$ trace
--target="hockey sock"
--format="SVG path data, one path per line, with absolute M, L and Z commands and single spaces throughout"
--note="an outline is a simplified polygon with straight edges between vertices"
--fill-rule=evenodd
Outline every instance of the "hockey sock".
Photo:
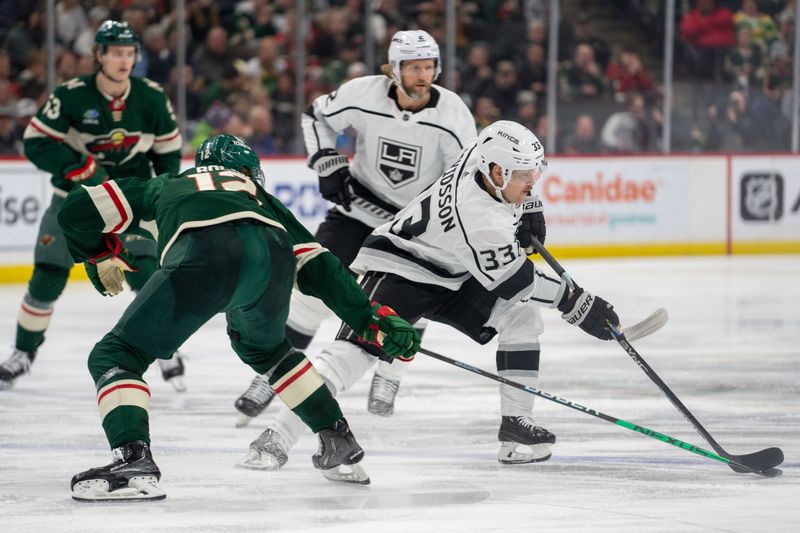
M 124 443 L 139 440 L 150 442 L 149 433 L 149 410 L 150 390 L 141 376 L 154 359 L 140 352 L 112 333 L 108 333 L 101 341 L 96 344 L 89 356 L 88 366 L 96 385 L 98 407 L 104 430 L 111 448 L 117 447 Z
M 139 267 L 139 270 L 135 272 L 126 271 L 124 272 L 126 280 L 131 289 L 138 292 L 144 286 L 147 281 L 158 268 L 158 266 L 156 258 L 152 256 L 137 256 L 137 263 Z
M 497 369 L 499 375 L 526 385 L 533 386 L 537 385 L 539 366 L 540 352 L 538 343 L 528 345 L 500 345 L 496 354 Z M 530 416 L 533 409 L 534 396 L 516 388 L 501 384 L 499 388 L 501 400 L 501 415 L 506 416 Z
M 60 267 L 42 264 L 36 264 L 28 287 L 28 291 L 24 297 L 19 310 L 15 345 L 17 349 L 28 352 L 34 352 L 43 341 L 52 316 L 54 303 L 63 291 L 69 274 L 69 269 Z
M 308 426 L 316 433 L 325 428 L 332 426 L 334 422 L 343 416 L 338 403 L 334 398 L 320 375 L 311 363 L 302 352 L 294 352 L 282 360 L 273 371 L 269 381 L 274 390 L 285 404 Z

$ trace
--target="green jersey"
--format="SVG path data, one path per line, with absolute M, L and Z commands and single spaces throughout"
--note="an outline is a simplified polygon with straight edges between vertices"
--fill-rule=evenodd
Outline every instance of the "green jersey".
M 99 90 L 95 74 L 72 79 L 58 86 L 28 125 L 24 133 L 24 153 L 39 169 L 52 174 L 51 182 L 56 189 L 67 192 L 75 185 L 65 177 L 65 169 L 79 163 L 88 156 L 92 156 L 97 164 L 102 165 L 111 179 L 127 176 L 150 177 L 154 173 L 179 172 L 181 138 L 169 99 L 159 85 L 145 78 L 131 78 L 127 92 L 119 98 L 113 98 Z
M 182 232 L 239 220 L 254 220 L 286 232 L 296 259 L 296 285 L 303 293 L 319 298 L 355 331 L 365 331 L 370 319 L 370 306 L 367 298 L 351 274 L 332 253 L 315 241 L 312 235 L 282 203 L 245 175 L 216 165 L 191 168 L 180 174 L 164 174 L 149 180 L 123 178 L 98 185 L 76 187 L 69 193 L 58 214 L 58 220 L 74 260 L 80 262 L 106 251 L 105 234 L 111 233 L 134 232 L 157 240 L 159 257 L 161 262 Z

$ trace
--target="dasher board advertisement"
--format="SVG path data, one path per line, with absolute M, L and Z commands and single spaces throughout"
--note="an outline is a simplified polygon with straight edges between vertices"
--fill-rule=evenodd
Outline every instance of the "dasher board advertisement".
M 778 251 L 791 244 L 800 245 L 800 157 L 782 156 L 733 156 L 731 164 L 731 230 L 734 247 L 748 248 L 757 247 L 763 252 Z

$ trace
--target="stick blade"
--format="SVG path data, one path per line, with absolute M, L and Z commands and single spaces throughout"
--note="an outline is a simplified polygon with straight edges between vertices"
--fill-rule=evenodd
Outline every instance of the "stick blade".
M 760 474 L 769 477 L 775 477 L 781 474 L 781 470 L 774 468 L 784 462 L 784 455 L 781 449 L 776 447 L 771 447 L 754 453 L 743 455 L 726 455 L 726 458 L 748 467 Z M 729 464 L 730 468 L 739 473 L 750 473 L 750 470 L 746 470 L 733 464 Z
M 632 341 L 639 339 L 652 334 L 662 328 L 667 322 L 669 318 L 667 310 L 663 308 L 659 308 L 649 316 L 640 322 L 629 327 L 624 328 L 624 335 L 627 340 Z

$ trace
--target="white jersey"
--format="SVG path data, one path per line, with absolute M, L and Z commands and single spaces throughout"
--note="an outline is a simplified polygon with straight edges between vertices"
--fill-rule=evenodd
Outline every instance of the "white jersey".
M 438 86 L 432 86 L 430 100 L 427 106 L 416 112 L 400 110 L 396 98 L 397 88 L 388 77 L 380 75 L 356 78 L 341 85 L 337 91 L 318 97 L 302 117 L 302 124 L 307 152 L 311 156 L 322 148 L 335 148 L 336 135 L 351 126 L 357 132 L 355 156 L 350 168 L 354 180 L 352 184 L 354 195 L 350 212 L 338 211 L 375 228 L 384 223 L 441 175 L 456 159 L 463 148 L 477 136 L 474 119 L 467 107 L 457 94 Z
M 485 189 L 478 169 L 474 141 L 463 152 L 457 161 L 435 183 L 395 216 L 393 220 L 379 227 L 368 237 L 350 268 L 359 273 L 373 271 L 393 273 L 412 281 L 440 286 L 456 291 L 471 276 L 497 296 L 508 301 L 532 300 L 553 308 L 560 302 L 566 284 L 537 270 L 521 248 L 515 236 L 518 223 L 522 213 L 522 206 L 501 202 Z

